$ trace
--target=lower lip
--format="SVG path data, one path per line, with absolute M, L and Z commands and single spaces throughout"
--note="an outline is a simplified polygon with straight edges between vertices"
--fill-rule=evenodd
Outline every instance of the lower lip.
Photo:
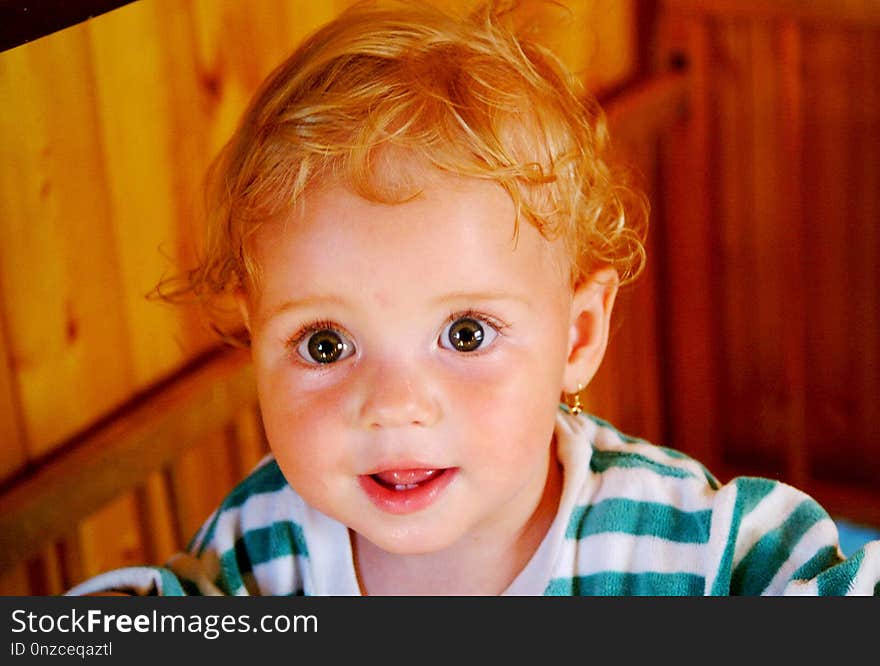
M 448 468 L 441 471 L 430 479 L 413 488 L 399 490 L 395 490 L 381 484 L 369 475 L 363 475 L 358 478 L 361 486 L 369 498 L 380 510 L 393 514 L 406 514 L 415 512 L 430 506 L 453 480 L 457 472 L 457 468 Z

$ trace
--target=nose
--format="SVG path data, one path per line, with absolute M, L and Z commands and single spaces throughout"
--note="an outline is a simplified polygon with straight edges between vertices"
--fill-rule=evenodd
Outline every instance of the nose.
M 418 369 L 416 363 L 408 363 L 398 359 L 392 362 L 381 362 L 371 363 L 369 368 L 362 368 L 360 392 L 361 396 L 359 412 L 359 420 L 362 428 L 369 429 L 397 428 L 411 426 L 427 427 L 436 423 L 440 416 L 440 409 L 426 372 Z

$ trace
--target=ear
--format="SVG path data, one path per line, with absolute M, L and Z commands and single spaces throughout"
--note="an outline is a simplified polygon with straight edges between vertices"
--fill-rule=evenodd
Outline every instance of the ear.
M 563 390 L 567 393 L 574 393 L 589 384 L 599 367 L 604 356 L 608 339 L 611 315 L 619 284 L 619 278 L 615 269 L 607 267 L 598 270 L 587 277 L 575 287 L 572 300 L 568 352 L 563 378 Z
M 234 293 L 234 297 L 246 329 L 250 334 L 251 330 L 250 321 L 251 320 L 250 313 L 250 304 L 246 292 L 240 287 L 235 289 Z

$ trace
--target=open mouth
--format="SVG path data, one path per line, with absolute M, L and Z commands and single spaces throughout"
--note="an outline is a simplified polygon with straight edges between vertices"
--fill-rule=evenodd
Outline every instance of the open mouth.
M 425 508 L 434 502 L 454 478 L 457 468 L 409 468 L 386 470 L 360 476 L 359 481 L 362 488 L 373 503 L 383 511 L 396 514 L 410 513 Z
M 423 483 L 428 482 L 447 470 L 441 469 L 406 469 L 404 470 L 395 470 L 385 471 L 370 475 L 372 479 L 382 486 L 392 490 L 398 491 L 409 490 L 417 488 Z

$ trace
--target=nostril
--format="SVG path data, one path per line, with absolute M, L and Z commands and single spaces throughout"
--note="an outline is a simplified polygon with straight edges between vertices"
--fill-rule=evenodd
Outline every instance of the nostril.
M 436 421 L 439 411 L 432 401 L 409 401 L 395 404 L 375 405 L 365 405 L 364 422 L 369 429 L 376 430 L 387 428 L 414 427 L 426 427 Z
M 394 428 L 411 426 L 416 427 L 423 427 L 427 425 L 427 420 L 422 418 L 399 418 L 388 415 L 385 415 L 371 420 L 368 425 L 369 429 L 374 430 L 379 430 L 387 428 Z
M 418 378 L 418 368 L 410 363 L 403 364 L 388 362 L 377 362 L 372 364 L 362 366 L 360 377 L 363 381 L 358 392 L 362 400 L 359 411 L 361 427 L 372 431 L 384 428 L 417 427 L 428 427 L 439 418 L 439 406 L 430 382 L 425 382 Z

